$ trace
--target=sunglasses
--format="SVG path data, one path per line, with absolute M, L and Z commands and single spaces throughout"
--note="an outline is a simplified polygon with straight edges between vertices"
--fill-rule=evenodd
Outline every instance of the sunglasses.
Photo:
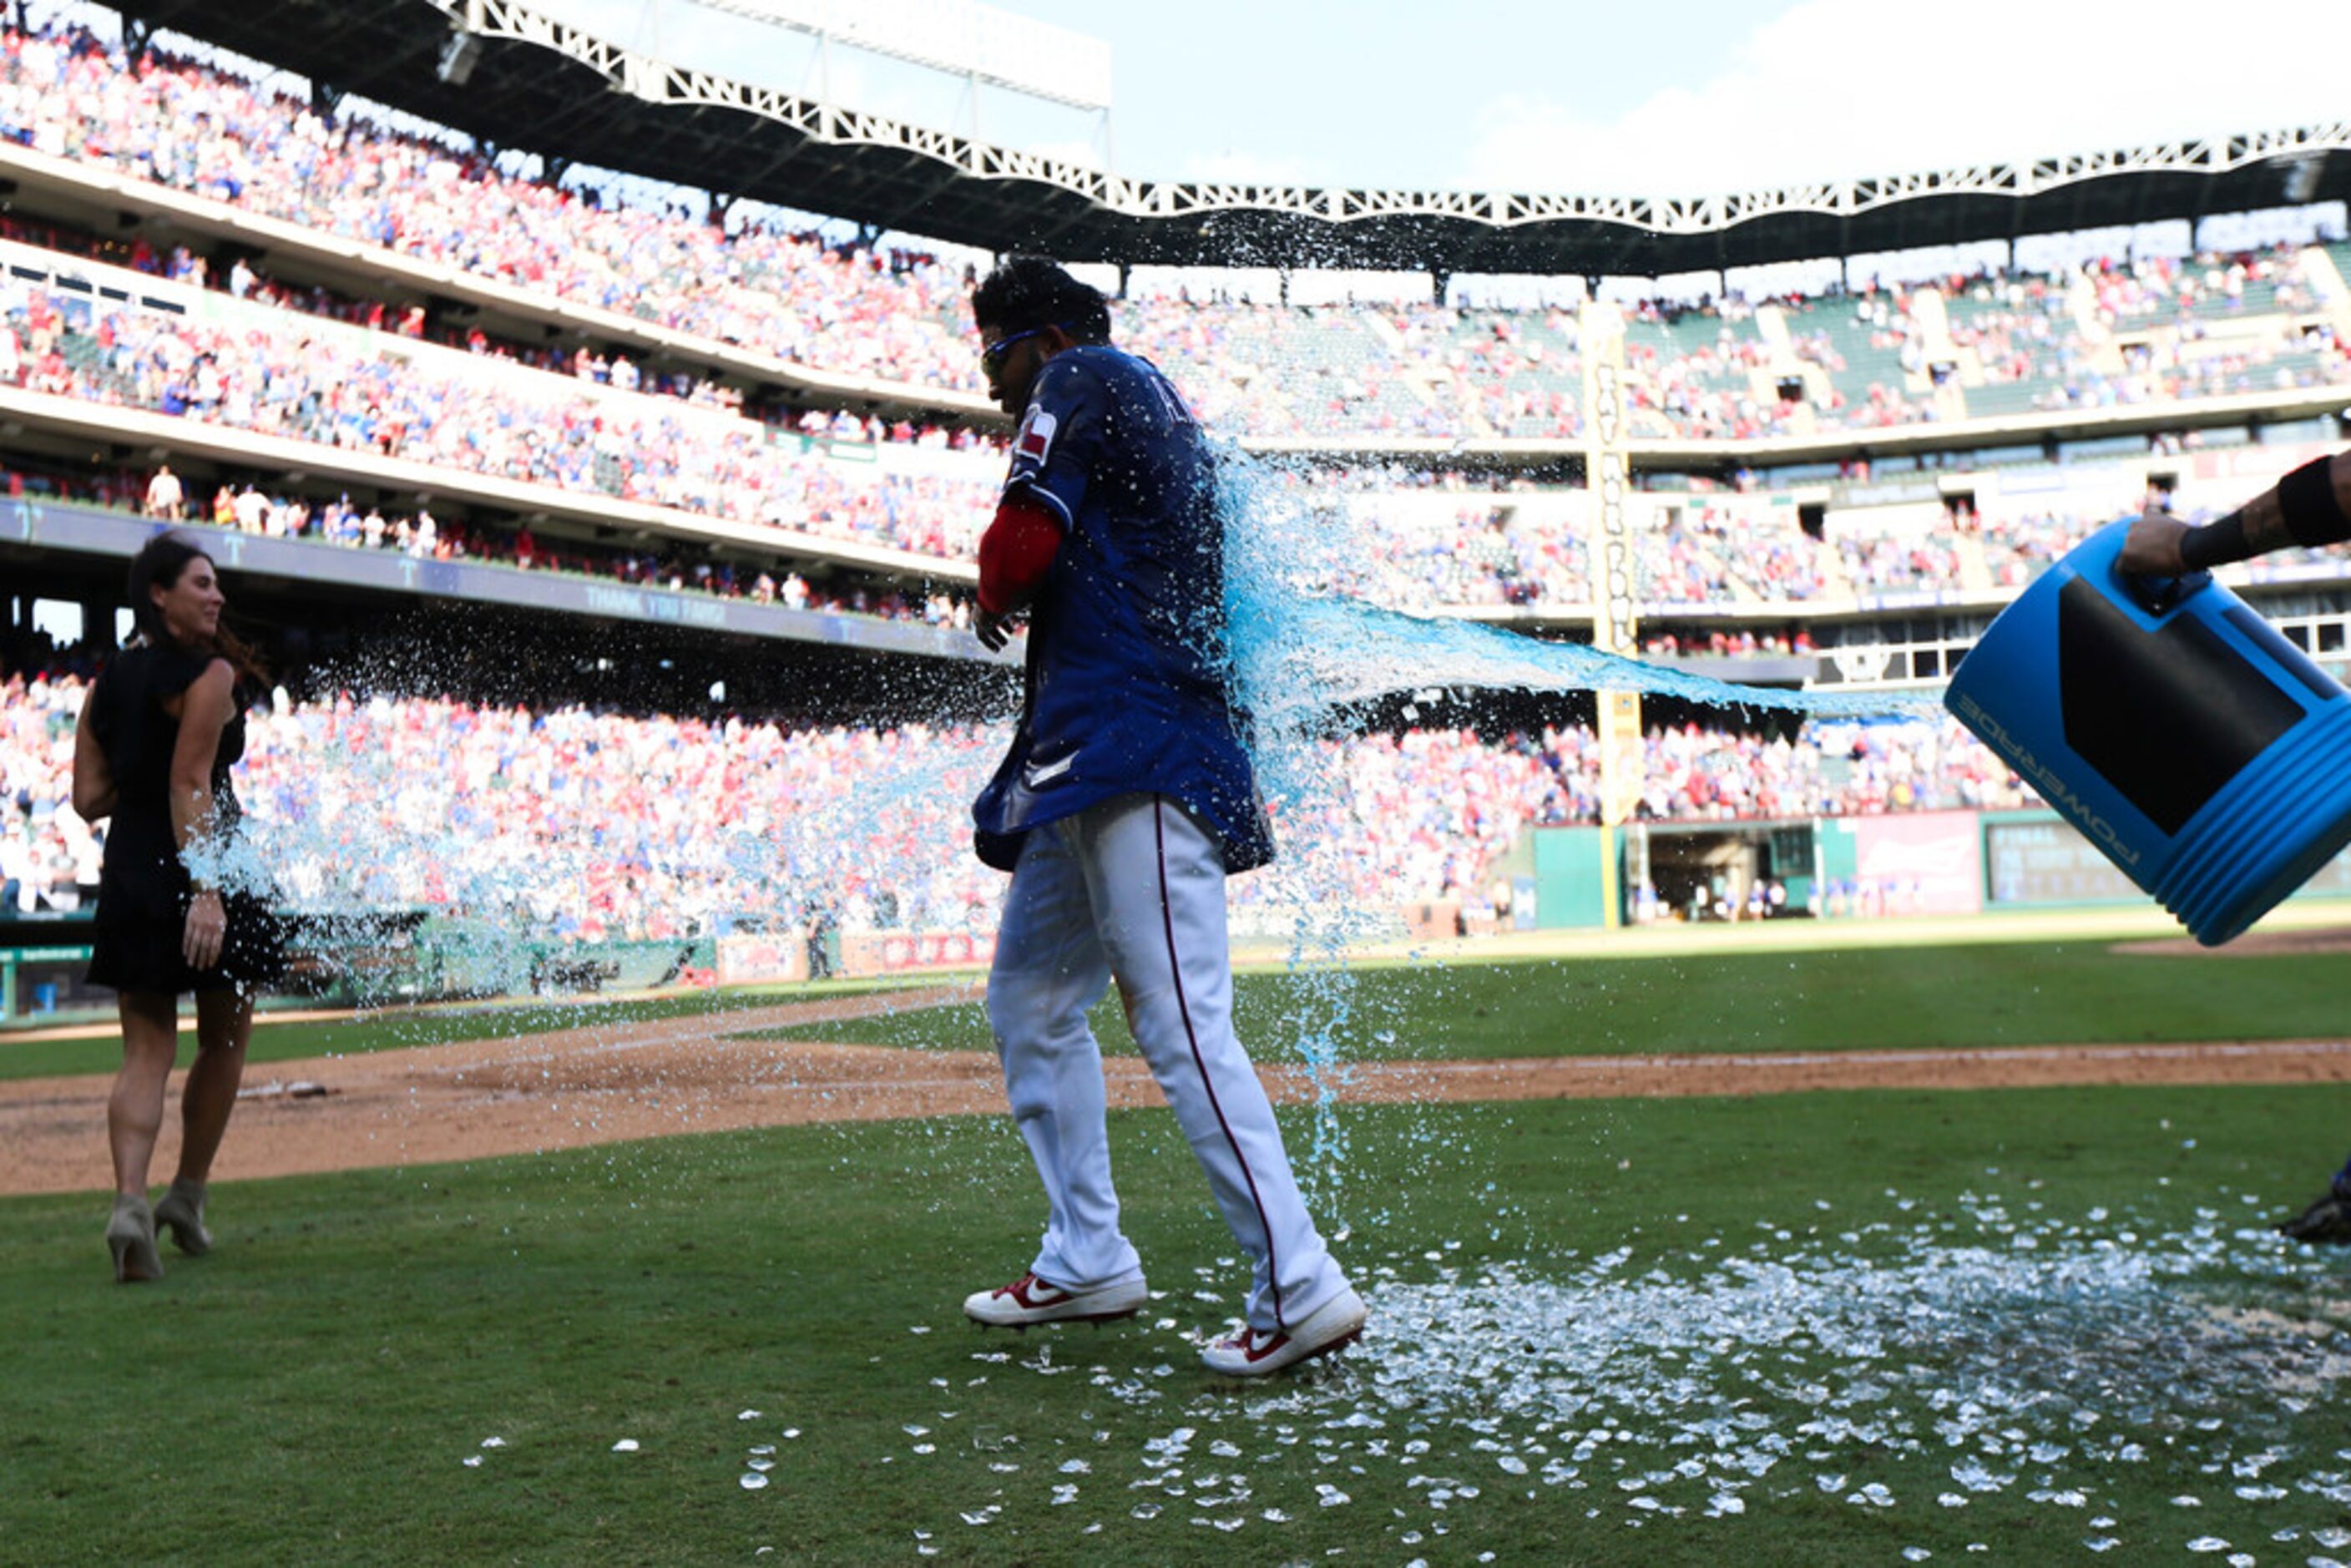
M 983 344 L 979 351 L 979 357 L 984 367 L 991 371 L 999 369 L 1012 348 L 1022 340 L 1034 337 L 1058 324 L 1050 324 L 1008 335 L 991 344 Z

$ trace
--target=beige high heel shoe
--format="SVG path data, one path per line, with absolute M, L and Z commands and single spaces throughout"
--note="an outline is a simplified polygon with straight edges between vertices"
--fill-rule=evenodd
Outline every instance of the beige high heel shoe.
M 153 1207 L 153 1220 L 157 1226 L 170 1228 L 176 1247 L 188 1256 L 201 1256 L 211 1249 L 214 1241 L 203 1221 L 206 1190 L 205 1183 L 176 1178 L 163 1198 Z
M 105 1237 L 113 1258 L 117 1283 L 160 1280 L 164 1275 L 157 1248 L 152 1211 L 143 1197 L 118 1193 Z

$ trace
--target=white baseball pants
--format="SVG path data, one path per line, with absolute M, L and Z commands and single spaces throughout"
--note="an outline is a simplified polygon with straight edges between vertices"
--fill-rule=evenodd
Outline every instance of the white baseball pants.
M 1115 977 L 1134 1035 L 1207 1176 L 1215 1200 L 1254 1270 L 1245 1312 L 1250 1326 L 1271 1333 L 1301 1322 L 1347 1286 L 1305 1209 L 1266 1093 L 1233 1030 L 1223 862 L 1216 843 L 1177 802 L 1157 795 L 1122 796 L 1029 833 L 1007 896 L 986 1002 L 1014 1113 L 1046 1187 L 1050 1221 L 1032 1271 L 1065 1290 L 1095 1289 L 1140 1275 L 1140 1255 L 1123 1233 L 1110 1167 L 1101 1057 L 1086 1015 Z

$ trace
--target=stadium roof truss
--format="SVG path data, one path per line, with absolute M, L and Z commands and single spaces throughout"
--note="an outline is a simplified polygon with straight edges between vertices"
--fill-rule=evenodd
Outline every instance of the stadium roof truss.
M 1011 149 L 669 63 L 594 36 L 517 0 L 259 0 L 229 7 L 191 0 L 126 0 L 125 12 L 145 26 L 173 28 L 458 130 L 488 143 L 992 250 L 1036 249 L 1069 260 L 1205 266 L 1355 267 L 1457 272 L 1654 276 L 2162 221 L 2351 197 L 2351 121 L 1690 199 L 1368 190 L 1136 180 L 1087 163 Z M 479 41 L 463 81 L 444 79 L 438 59 L 455 34 Z

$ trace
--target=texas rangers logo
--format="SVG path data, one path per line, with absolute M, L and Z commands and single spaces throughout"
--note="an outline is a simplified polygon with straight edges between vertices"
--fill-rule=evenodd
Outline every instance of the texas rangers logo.
M 1059 424 L 1055 415 L 1033 403 L 1026 412 L 1015 440 L 1016 457 L 1019 462 L 1041 467 L 1047 460 Z

